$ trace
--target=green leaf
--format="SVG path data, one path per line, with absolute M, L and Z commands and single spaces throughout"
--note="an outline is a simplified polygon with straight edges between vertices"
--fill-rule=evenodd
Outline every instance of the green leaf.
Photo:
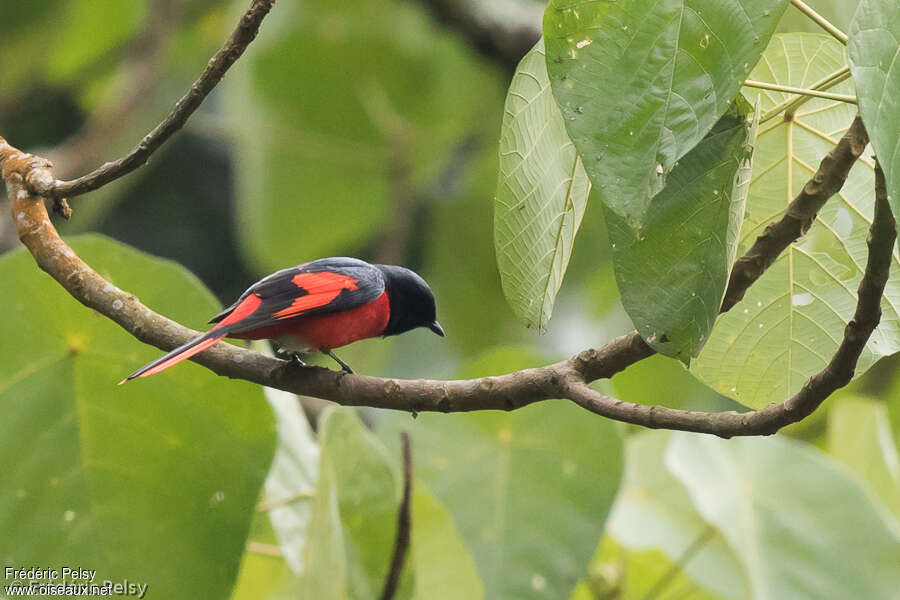
M 682 570 L 662 553 L 654 550 L 637 551 L 627 551 L 607 536 L 601 543 L 587 577 L 575 590 L 569 600 L 590 600 L 605 599 L 628 600 L 676 600 L 680 599 L 701 600 L 716 600 L 723 597 L 713 595 L 686 576 Z
M 584 213 L 591 187 L 574 147 L 566 132 L 562 117 L 551 93 L 544 56 L 544 45 L 542 39 L 521 61 L 513 78 L 506 100 L 499 144 L 500 171 L 495 200 L 494 235 L 498 265 L 505 295 L 514 312 L 530 327 L 542 329 L 550 318 L 554 302 L 568 264 L 577 231 Z
M 786 5 L 786 0 L 635 0 L 612 2 L 605 0 L 552 0 L 545 14 L 544 25 L 548 69 L 554 96 L 562 111 L 566 128 L 604 205 L 625 219 L 629 226 L 639 231 L 652 198 L 664 188 L 666 177 L 677 161 L 703 139 L 731 102 L 771 36 Z
M 303 570 L 302 560 L 311 513 L 311 500 L 314 496 L 318 473 L 319 449 L 305 414 L 296 395 L 265 387 L 265 394 L 275 414 L 278 432 L 278 442 L 270 470 L 265 482 L 265 495 L 263 504 L 270 506 L 268 514 L 285 560 L 295 573 L 301 574 Z
M 89 3 L 79 2 L 68 2 L 64 14 L 58 17 L 65 26 L 53 41 L 52 50 L 49 55 L 48 76 L 50 80 L 60 83 L 68 82 L 82 70 L 90 66 L 93 62 L 101 60 L 103 56 L 132 39 L 141 26 L 147 19 L 148 6 L 145 0 L 122 2 L 118 0 L 93 0 Z
M 900 520 L 900 458 L 892 433 L 885 404 L 859 399 L 843 399 L 828 412 L 828 431 L 829 451 L 836 458 L 857 472 L 862 479 L 866 481 L 896 517 Z
M 639 333 L 657 352 L 679 359 L 686 364 L 700 351 L 717 318 L 737 248 L 737 235 L 741 225 L 749 184 L 759 106 L 748 124 L 746 103 L 741 97 L 719 121 L 707 137 L 682 158 L 670 175 L 664 190 L 653 199 L 643 227 L 637 235 L 624 219 L 607 207 L 606 218 L 618 285 L 624 306 Z
M 861 0 L 849 29 L 848 53 L 852 76 L 856 86 L 860 112 L 870 137 L 871 143 L 884 171 L 889 195 L 894 214 L 900 214 L 900 110 L 900 58 L 900 5 L 894 0 Z
M 597 544 L 622 474 L 621 442 L 614 422 L 586 417 L 582 410 L 568 402 L 536 404 L 510 413 L 496 411 L 462 414 L 419 414 L 415 421 L 404 415 L 394 413 L 386 416 L 379 432 L 381 439 L 394 440 L 399 429 L 409 430 L 413 442 L 416 471 L 451 512 L 467 547 L 471 550 L 485 586 L 485 598 L 566 598 L 584 572 Z M 465 369 L 460 376 L 502 372 L 524 366 L 523 353 L 507 347 L 490 352 Z M 538 362 L 537 356 L 526 362 Z
M 720 530 L 743 563 L 751 581 L 751 598 L 892 598 L 900 587 L 900 540 L 897 533 L 890 530 L 868 495 L 829 458 L 809 445 L 782 437 L 722 439 L 694 434 L 674 433 L 665 453 L 665 464 L 688 490 L 696 508 L 703 518 Z
M 866 239 L 873 212 L 874 193 L 873 162 L 864 156 L 852 169 L 842 191 L 824 205 L 812 227 L 798 242 L 789 247 L 749 290 L 741 303 L 719 318 L 710 338 L 691 369 L 704 383 L 750 407 L 761 408 L 796 393 L 808 378 L 825 367 L 842 339 L 844 328 L 855 311 L 857 289 L 867 261 Z M 741 235 L 739 254 L 749 247 L 770 222 L 779 219 L 790 201 L 815 172 L 821 159 L 832 149 L 855 117 L 854 105 L 815 98 L 802 106 L 790 120 L 774 119 L 761 126 L 754 154 L 754 168 Z M 844 48 L 830 36 L 810 34 L 776 35 L 751 77 L 795 87 L 808 87 L 844 66 Z M 892 279 L 885 289 L 882 320 L 860 358 L 855 375 L 863 374 L 879 357 L 900 351 L 900 318 L 895 307 L 900 305 L 900 280 Z M 784 93 L 764 91 L 761 99 L 763 113 L 789 97 Z M 839 93 L 853 93 L 849 80 L 831 89 Z M 746 93 L 756 98 L 760 90 L 747 88 Z M 900 262 L 895 254 L 895 270 Z
M 462 542 L 450 513 L 431 493 L 426 491 L 416 482 L 413 495 L 412 514 L 412 538 L 410 560 L 415 572 L 415 600 L 480 600 L 484 598 L 484 590 L 472 556 Z
M 378 596 L 388 572 L 396 536 L 397 514 L 400 498 L 398 477 L 383 447 L 365 428 L 352 409 L 343 408 L 328 411 L 320 417 L 319 426 L 320 455 L 319 476 L 304 552 L 304 566 L 300 597 L 306 598 L 351 599 L 367 600 Z M 409 586 L 399 589 L 396 598 L 410 598 Z
M 438 29 L 421 7 L 402 1 L 356 0 L 338 3 L 316 0 L 286 7 L 277 30 L 268 30 L 248 51 L 234 77 L 229 78 L 227 108 L 238 138 L 235 144 L 238 232 L 251 260 L 264 271 L 320 256 L 360 253 L 397 220 L 394 211 L 415 212 L 424 194 L 451 157 L 453 147 L 468 136 L 496 132 L 494 119 L 485 118 L 485 107 L 499 101 L 500 89 L 487 67 L 476 61 L 466 47 L 450 33 Z M 400 197 L 397 187 L 411 188 L 412 198 Z
M 663 456 L 670 437 L 667 432 L 643 432 L 629 437 L 626 444 L 626 469 L 622 487 L 609 519 L 608 531 L 618 543 L 632 551 L 659 549 L 672 561 L 677 561 L 696 543 L 699 547 L 686 564 L 681 565 L 683 571 L 701 585 L 724 598 L 746 598 L 749 594 L 750 584 L 742 561 L 719 530 L 712 526 L 698 514 L 685 488 L 663 465 Z
M 270 522 L 268 513 L 257 511 L 253 519 L 247 547 L 242 560 L 239 574 L 229 600 L 292 600 L 296 598 L 296 593 L 299 583 L 299 578 L 290 568 L 283 555 L 279 555 L 278 540 Z
M 5 466 L 0 498 L 0 554 L 7 565 L 76 565 L 97 570 L 97 579 L 147 583 L 152 595 L 168 598 L 196 598 L 198 588 L 209 598 L 226 597 L 237 574 L 257 496 L 272 455 L 275 434 L 271 416 L 258 386 L 220 378 L 189 362 L 150 379 L 119 387 L 114 384 L 136 367 L 161 353 L 136 341 L 110 320 L 81 306 L 56 283 L 37 269 L 31 256 L 20 250 L 0 258 L 0 276 L 9 292 L 0 299 L 0 334 L 6 341 L 0 362 L 0 461 Z M 200 327 L 219 305 L 197 279 L 180 266 L 148 256 L 103 237 L 86 236 L 71 240 L 76 251 L 114 284 L 137 294 L 148 306 L 186 324 Z
M 692 376 L 682 363 L 659 355 L 654 355 L 638 362 L 617 374 L 610 380 L 615 391 L 614 396 L 623 401 L 641 404 L 652 400 L 653 404 L 677 409 L 711 411 L 736 410 L 742 408 L 736 402 L 715 392 Z

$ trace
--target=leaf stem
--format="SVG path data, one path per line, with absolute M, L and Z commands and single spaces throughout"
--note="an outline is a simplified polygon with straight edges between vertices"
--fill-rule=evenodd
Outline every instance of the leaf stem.
M 809 6 L 801 0 L 791 0 L 792 4 L 803 13 L 823 29 L 844 45 L 848 43 L 848 36 Z
M 793 94 L 798 94 L 806 96 L 822 98 L 857 104 L 857 98 L 851 95 L 839 94 L 818 90 L 788 86 L 757 81 L 748 79 L 744 83 L 745 86 Z
M 761 124 L 783 112 L 793 113 L 798 107 L 812 99 L 812 96 L 802 95 L 802 96 L 784 101 L 763 114 L 760 120 Z M 848 65 L 845 66 L 820 80 L 812 85 L 810 89 L 818 91 L 825 90 L 838 84 L 846 80 L 850 77 L 850 70 Z

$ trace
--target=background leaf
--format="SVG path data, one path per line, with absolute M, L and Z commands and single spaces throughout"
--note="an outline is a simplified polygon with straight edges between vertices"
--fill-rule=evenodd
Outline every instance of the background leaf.
M 831 454 L 857 472 L 869 485 L 896 517 L 900 520 L 900 458 L 891 430 L 886 408 L 883 404 L 858 398 L 844 398 L 829 411 L 828 419 L 829 449 Z M 894 528 L 900 532 L 900 523 Z
M 703 435 L 674 433 L 665 454 L 665 464 L 687 489 L 697 510 L 703 518 L 720 530 L 733 548 L 738 548 L 750 580 L 753 598 L 892 598 L 900 587 L 900 540 L 871 503 L 868 495 L 824 454 L 805 444 L 782 437 L 721 439 Z
M 655 550 L 629 551 L 617 544 L 608 535 L 603 540 L 591 565 L 588 577 L 578 585 L 569 600 L 596 600 L 600 598 L 614 598 L 618 600 L 684 600 L 715 600 L 719 598 L 701 587 L 674 564 L 661 552 Z
M 731 547 L 721 531 L 712 526 L 699 514 L 683 485 L 664 467 L 663 458 L 670 436 L 667 432 L 645 432 L 628 437 L 626 445 L 626 467 L 624 479 L 609 520 L 608 532 L 618 543 L 632 551 L 659 549 L 672 561 L 678 561 L 695 543 L 700 543 L 699 549 L 680 568 L 705 588 L 724 598 L 742 599 L 749 596 L 750 584 L 747 573 L 738 552 Z
M 849 29 L 848 53 L 852 76 L 856 87 L 860 111 L 874 149 L 884 171 L 894 215 L 900 214 L 900 113 L 900 57 L 900 4 L 893 0 L 861 0 Z
M 545 14 L 544 27 L 548 69 L 553 93 L 563 113 L 565 126 L 604 205 L 625 219 L 630 227 L 639 230 L 652 197 L 664 188 L 666 176 L 678 160 L 700 141 L 725 111 L 770 38 L 787 3 L 783 0 L 662 0 L 638 0 L 615 2 L 600 0 L 552 0 Z
M 381 445 L 365 429 L 351 408 L 327 410 L 320 418 L 319 436 L 321 452 L 318 481 L 304 553 L 304 572 L 300 595 L 305 598 L 353 599 L 366 600 L 377 597 L 387 576 L 396 534 L 397 514 L 400 498 L 397 474 Z M 398 590 L 396 598 L 410 598 L 409 585 Z
M 397 201 L 419 203 L 422 198 L 399 199 L 390 172 L 408 162 L 403 184 L 416 188 L 431 184 L 461 138 L 495 131 L 492 119 L 484 119 L 484 107 L 499 102 L 500 89 L 487 70 L 474 61 L 461 43 L 429 22 L 421 7 L 402 1 L 355 0 L 341 3 L 314 0 L 287 7 L 280 15 L 280 29 L 251 47 L 234 82 L 228 109 L 239 142 L 236 146 L 239 236 L 254 265 L 264 272 L 306 259 L 331 255 L 354 255 L 376 242 L 375 235 L 394 224 Z
M 746 405 L 757 409 L 782 400 L 799 390 L 808 377 L 824 368 L 843 337 L 843 329 L 855 310 L 857 288 L 867 261 L 866 243 L 874 199 L 874 183 L 871 158 L 862 158 L 853 168 L 841 192 L 825 204 L 808 233 L 787 249 L 749 290 L 741 302 L 719 318 L 707 344 L 691 369 L 704 383 Z M 814 99 L 800 107 L 791 120 L 775 119 L 761 125 L 754 155 L 754 168 L 741 235 L 739 254 L 748 248 L 769 223 L 781 217 L 786 207 L 848 128 L 855 115 L 855 106 L 830 100 Z M 755 79 L 806 88 L 845 65 L 843 45 L 829 36 L 813 34 L 776 35 L 751 76 Z M 888 282 L 882 302 L 883 318 L 859 360 L 855 375 L 863 374 L 879 357 L 900 351 L 900 323 L 896 307 L 900 305 L 900 280 L 893 278 Z M 761 98 L 763 113 L 789 97 L 782 93 L 764 91 Z M 831 89 L 837 93 L 853 93 L 849 80 Z M 746 93 L 756 98 L 760 90 L 747 89 Z M 895 270 L 900 262 L 895 252 Z
M 530 327 L 543 328 L 551 316 L 554 302 L 566 270 L 576 234 L 585 210 L 591 186 L 574 146 L 568 136 L 559 110 L 552 96 L 544 56 L 544 45 L 542 40 L 521 60 L 507 95 L 499 143 L 500 171 L 495 200 L 494 237 L 503 290 L 514 312 Z
M 431 493 L 423 489 L 420 483 L 416 482 L 413 497 L 412 513 L 413 517 L 411 551 L 407 562 L 415 571 L 415 588 L 414 599 L 419 600 L 481 600 L 484 596 L 484 589 L 472 556 L 462 542 L 450 513 Z
M 747 121 L 749 106 L 740 98 L 700 143 L 680 160 L 668 179 L 666 187 L 651 202 L 644 226 L 637 235 L 611 208 L 605 210 L 617 281 L 623 305 L 641 336 L 658 352 L 679 359 L 686 364 L 700 351 L 717 318 L 737 247 L 737 234 L 741 226 L 752 166 L 752 149 L 759 116 L 758 107 L 750 125 Z
M 314 496 L 318 474 L 319 448 L 306 416 L 296 395 L 271 388 L 264 388 L 265 395 L 275 414 L 278 432 L 278 442 L 270 470 L 265 482 L 263 505 L 271 507 L 267 512 L 285 560 L 295 573 L 301 574 L 303 570 L 302 559 L 311 513 L 311 500 Z
M 151 594 L 169 598 L 195 598 L 199 588 L 209 597 L 225 597 L 236 577 L 257 495 L 272 455 L 275 428 L 258 386 L 218 378 L 190 362 L 151 379 L 119 387 L 114 384 L 137 366 L 161 353 L 136 341 L 114 323 L 76 303 L 54 280 L 36 270 L 32 257 L 21 250 L 0 259 L 0 276 L 17 294 L 3 296 L 0 333 L 17 344 L 3 346 L 0 364 L 0 462 L 16 467 L 6 470 L 0 496 L 0 554 L 8 565 L 78 565 L 98 571 L 96 579 L 147 583 Z M 196 328 L 220 308 L 196 278 L 179 266 L 147 256 L 106 238 L 87 236 L 73 240 L 73 248 L 112 283 L 139 295 L 148 306 Z
M 382 439 L 393 440 L 398 429 L 407 429 L 413 439 L 417 473 L 450 511 L 484 581 L 485 597 L 495 599 L 563 598 L 568 595 L 584 572 L 597 544 L 622 473 L 621 442 L 614 423 L 603 419 L 585 419 L 583 412 L 569 402 L 536 404 L 510 413 L 496 411 L 462 414 L 420 414 L 413 422 L 405 415 L 393 413 L 385 416 L 378 431 Z M 540 360 L 506 347 L 486 354 L 459 374 L 466 377 L 530 366 Z

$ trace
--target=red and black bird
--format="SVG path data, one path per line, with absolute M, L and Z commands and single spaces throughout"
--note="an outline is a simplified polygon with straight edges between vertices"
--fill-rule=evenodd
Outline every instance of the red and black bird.
M 297 353 L 319 351 L 331 356 L 346 372 L 352 372 L 351 368 L 333 354 L 332 350 L 362 339 L 399 334 L 423 326 L 443 337 L 444 332 L 437 320 L 434 297 L 426 282 L 417 273 L 403 267 L 368 263 L 355 258 L 333 257 L 320 259 L 275 272 L 254 284 L 241 295 L 235 303 L 209 321 L 215 325 L 212 329 L 137 370 L 121 382 L 158 373 L 212 346 L 225 337 L 243 339 L 273 339 L 302 365 Z

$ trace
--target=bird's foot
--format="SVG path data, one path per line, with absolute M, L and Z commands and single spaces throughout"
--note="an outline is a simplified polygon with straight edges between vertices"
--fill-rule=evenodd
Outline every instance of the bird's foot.
M 291 366 L 298 367 L 304 367 L 308 366 L 301 358 L 300 353 L 288 351 L 284 349 L 277 343 L 273 342 L 272 345 L 275 357 L 281 360 L 288 361 Z

